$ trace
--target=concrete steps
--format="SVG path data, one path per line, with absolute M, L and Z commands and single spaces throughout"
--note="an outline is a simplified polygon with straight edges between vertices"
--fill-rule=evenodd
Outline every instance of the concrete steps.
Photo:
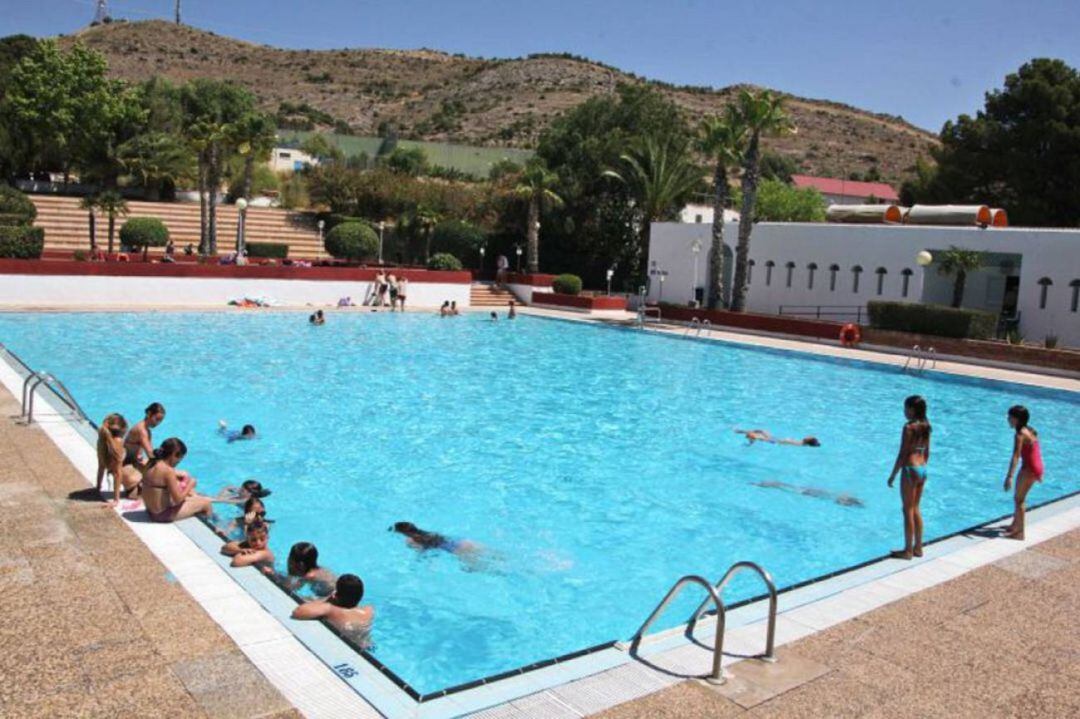
M 475 282 L 471 284 L 470 295 L 470 306 L 475 307 L 506 307 L 511 300 L 515 300 L 518 304 L 522 304 L 511 292 L 492 283 L 480 282 Z
M 289 245 L 289 259 L 313 259 L 326 256 L 316 229 L 302 214 L 268 208 L 248 208 L 244 233 L 247 241 Z M 45 250 L 51 251 L 89 250 L 89 234 L 88 213 L 79 207 L 80 198 L 39 195 L 30 195 L 39 213 L 34 225 L 45 228 Z M 165 223 L 179 253 L 188 243 L 198 247 L 200 230 L 200 212 L 198 203 L 164 203 L 128 201 L 129 213 L 116 219 L 116 233 L 126 219 L 133 217 L 157 217 Z M 233 205 L 218 207 L 218 254 L 228 254 L 235 246 L 238 212 Z M 103 247 L 107 242 L 107 219 L 98 214 L 96 231 L 98 244 Z

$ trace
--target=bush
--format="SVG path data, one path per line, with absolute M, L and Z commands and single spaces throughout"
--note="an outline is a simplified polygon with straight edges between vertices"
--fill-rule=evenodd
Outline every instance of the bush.
M 32 224 L 37 214 L 36 207 L 27 195 L 17 189 L 4 184 L 0 184 L 0 225 L 9 226 L 28 225 Z
M 44 245 L 44 228 L 22 225 L 24 226 L 0 226 L 0 258 L 29 259 L 39 259 L 43 253 Z
M 867 304 L 871 326 L 878 329 L 891 330 L 958 338 L 988 339 L 994 335 L 996 328 L 996 317 L 991 313 L 984 311 L 950 307 L 939 305 L 881 301 L 872 301 Z
M 244 244 L 249 258 L 268 258 L 285 259 L 288 254 L 289 246 L 285 244 L 271 243 L 252 242 Z
M 151 217 L 136 217 L 126 221 L 120 229 L 119 238 L 122 245 L 127 247 L 134 251 L 142 250 L 145 255 L 149 247 L 163 247 L 167 244 L 169 237 L 168 229 L 160 219 Z
M 461 261 L 456 257 L 448 253 L 437 253 L 430 257 L 427 266 L 429 270 L 456 271 L 461 271 L 463 268 Z
M 485 243 L 487 238 L 482 231 L 469 223 L 459 220 L 450 220 L 439 224 L 434 228 L 432 236 L 432 246 L 436 252 L 451 254 L 457 257 L 470 257 L 476 254 Z
M 579 276 L 571 274 L 563 274 L 558 276 L 552 281 L 552 285 L 554 292 L 561 294 L 574 295 L 580 294 L 582 287 L 582 281 Z
M 79 262 L 84 262 L 89 260 L 89 253 L 85 250 L 80 249 L 73 252 L 73 260 Z
M 368 224 L 361 222 L 345 222 L 334 227 L 325 237 L 325 248 L 334 258 L 358 261 L 375 257 L 378 252 L 378 235 Z

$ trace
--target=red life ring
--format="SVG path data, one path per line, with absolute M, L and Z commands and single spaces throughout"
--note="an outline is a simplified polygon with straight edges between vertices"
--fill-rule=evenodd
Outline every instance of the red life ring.
M 857 345 L 861 340 L 861 332 L 858 326 L 852 323 L 847 323 L 841 328 L 839 336 L 840 341 L 843 346 L 850 347 Z

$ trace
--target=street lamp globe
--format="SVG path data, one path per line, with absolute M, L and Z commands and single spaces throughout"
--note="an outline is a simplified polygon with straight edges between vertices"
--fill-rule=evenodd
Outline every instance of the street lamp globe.
M 246 210 L 248 205 L 247 200 L 243 198 L 239 198 L 235 204 L 237 209 L 242 212 Z
M 922 250 L 916 254 L 915 260 L 918 265 L 922 267 L 928 267 L 933 261 L 933 257 L 931 253 L 925 250 Z

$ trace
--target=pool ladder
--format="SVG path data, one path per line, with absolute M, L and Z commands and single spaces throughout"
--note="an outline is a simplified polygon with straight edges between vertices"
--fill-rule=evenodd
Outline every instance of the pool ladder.
M 20 418 L 24 418 L 27 424 L 33 424 L 34 402 L 36 392 L 42 385 L 52 390 L 58 397 L 73 410 L 79 420 L 91 421 L 72 394 L 62 382 L 51 374 L 44 372 L 33 372 L 24 379 L 22 391 Z
M 712 329 L 711 321 L 707 318 L 703 320 L 698 320 L 700 319 L 694 316 L 690 322 L 689 322 L 683 336 L 689 336 L 693 333 L 694 337 L 700 337 L 704 331 L 706 337 L 709 337 Z
M 723 589 L 732 578 L 742 571 L 749 570 L 757 573 L 767 587 L 769 598 L 769 609 L 765 653 L 759 657 L 766 662 L 775 662 L 775 632 L 777 608 L 777 592 L 771 575 L 758 564 L 748 561 L 741 561 L 732 565 L 718 582 L 714 585 L 699 575 L 685 575 L 676 582 L 634 635 L 629 648 L 630 655 L 636 655 L 646 632 L 687 585 L 695 584 L 705 589 L 708 595 L 696 609 L 686 627 L 685 636 L 691 640 L 697 623 L 706 613 L 710 602 L 714 608 L 717 615 L 711 672 L 705 680 L 713 684 L 723 684 L 725 680 L 721 666 L 726 618 L 725 607 L 722 597 Z
M 920 373 L 926 369 L 929 364 L 931 370 L 936 368 L 936 359 L 937 355 L 935 347 L 930 346 L 924 350 L 918 345 L 914 345 L 908 355 L 903 367 L 903 371 L 907 372 L 909 369 L 913 372 Z

